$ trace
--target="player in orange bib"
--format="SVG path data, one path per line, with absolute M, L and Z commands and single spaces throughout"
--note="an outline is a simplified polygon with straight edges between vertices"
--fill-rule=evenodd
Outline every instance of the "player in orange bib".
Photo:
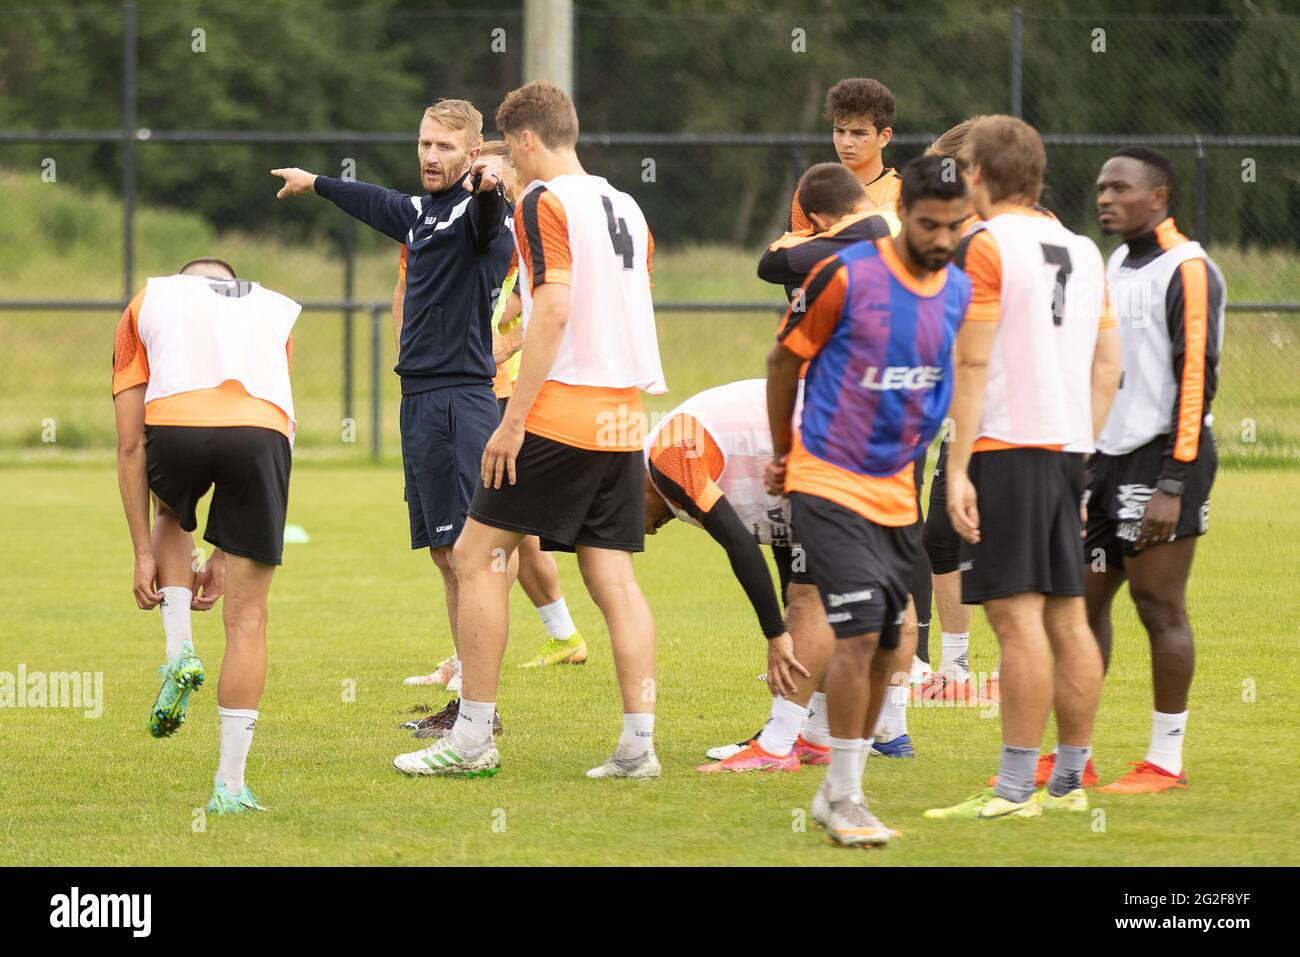
M 525 188 L 513 220 L 526 332 L 521 370 L 504 418 L 483 452 L 481 486 L 471 502 L 469 521 L 453 555 L 462 586 L 459 625 L 463 665 L 463 690 L 459 715 L 450 733 L 431 748 L 395 758 L 395 767 L 408 774 L 476 776 L 496 775 L 501 762 L 491 734 L 502 657 L 508 636 L 508 578 L 502 573 L 524 535 L 538 535 L 545 550 L 575 550 L 585 581 L 609 628 L 623 706 L 623 729 L 613 756 L 587 774 L 594 778 L 653 778 L 661 771 L 653 747 L 655 696 L 654 620 L 633 572 L 632 553 L 644 550 L 643 415 L 640 392 L 665 392 L 649 283 L 653 243 L 643 215 L 632 197 L 584 170 L 575 154 L 579 123 L 570 97 L 557 86 L 539 80 L 510 93 L 495 115 Z
M 149 725 L 155 738 L 173 734 L 184 721 L 191 695 L 205 683 L 205 671 L 192 645 L 190 610 L 210 608 L 225 589 L 224 620 L 227 642 L 217 694 L 221 754 L 208 812 L 222 814 L 263 810 L 243 778 L 266 676 L 267 599 L 273 574 L 282 557 L 294 421 L 289 365 L 292 328 L 302 308 L 293 300 L 235 276 L 234 270 L 221 260 L 203 259 L 189 263 L 175 276 L 153 278 L 125 309 L 115 337 L 112 385 L 118 441 L 118 482 L 135 554 L 134 597 L 140 609 L 161 606 L 168 651 L 161 688 Z M 193 564 L 197 503 L 214 487 L 204 538 L 216 549 L 197 575 Z M 148 515 L 151 491 L 157 504 L 152 532 Z
M 1087 811 L 1088 803 L 1083 781 L 1101 685 L 1101 657 L 1084 613 L 1080 544 L 1084 456 L 1092 451 L 1119 383 L 1119 336 L 1106 305 L 1104 268 L 1097 246 L 1037 209 L 1046 161 L 1041 138 L 1030 125 L 1009 116 L 988 116 L 973 125 L 961 155 L 974 207 L 982 219 L 963 241 L 955 259 L 972 279 L 972 301 L 956 346 L 956 385 L 951 414 L 955 427 L 947 464 L 949 518 L 963 541 L 961 553 L 962 600 L 983 605 L 1002 650 L 1001 678 L 1002 756 L 995 785 L 954 806 L 924 812 L 930 818 L 1037 817 L 1046 810 Z M 1059 746 L 1045 790 L 1035 791 L 1039 752 L 1049 712 L 1056 710 Z
M 893 230 L 897 228 L 896 206 L 901 180 L 897 171 L 884 165 L 882 153 L 892 138 L 895 107 L 893 93 L 876 79 L 846 78 L 835 84 L 828 92 L 825 103 L 825 119 L 832 124 L 834 146 L 839 159 L 863 186 L 871 211 L 885 216 Z M 807 229 L 813 224 L 801 208 L 797 189 L 792 199 L 788 227 L 792 232 Z

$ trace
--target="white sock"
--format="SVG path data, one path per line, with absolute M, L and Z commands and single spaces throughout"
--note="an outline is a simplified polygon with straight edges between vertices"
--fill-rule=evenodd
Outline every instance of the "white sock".
M 908 686 L 891 686 L 886 689 L 884 702 L 872 737 L 882 741 L 890 741 L 908 733 L 906 715 L 909 693 Z
M 1188 714 L 1187 710 L 1178 714 L 1169 714 L 1156 711 L 1152 713 L 1152 731 L 1149 748 L 1145 760 L 1156 765 L 1172 774 L 1181 774 L 1183 770 L 1182 752 Z
M 259 712 L 254 709 L 231 709 L 218 706 L 220 728 L 220 753 L 218 769 L 214 780 L 223 785 L 228 792 L 237 795 L 243 791 L 245 766 Z
M 802 733 L 804 738 L 808 743 L 822 747 L 830 747 L 830 736 L 825 694 L 819 691 L 814 693 L 809 701 L 807 720 Z
M 955 672 L 968 673 L 968 656 L 969 632 L 963 633 L 950 633 L 944 632 L 941 637 L 942 649 L 941 662 L 939 670 L 949 673 Z
M 861 762 L 864 742 L 861 738 L 848 739 L 830 738 L 831 759 L 827 777 L 828 797 L 832 802 L 861 791 L 862 766 Z
M 543 606 L 538 606 L 536 610 L 549 637 L 558 640 L 565 640 L 573 636 L 577 630 L 568 610 L 565 598 L 561 598 L 554 602 Z
M 861 781 L 865 773 L 865 767 L 873 744 L 875 740 L 874 736 L 863 740 L 858 765 L 857 779 Z
M 169 662 L 175 659 L 185 645 L 192 645 L 191 612 L 192 590 L 179 586 L 166 586 L 160 589 L 164 599 L 160 607 L 166 642 L 166 657 Z
M 624 760 L 638 757 L 653 749 L 654 713 L 624 713 L 623 718 L 623 727 L 614 756 L 619 759 Z
M 770 754 L 781 756 L 789 754 L 802 727 L 808 716 L 808 710 L 781 696 L 775 696 L 773 701 L 769 720 L 758 736 L 758 745 Z
M 484 751 L 492 742 L 493 719 L 496 711 L 495 702 L 476 702 L 460 697 L 458 715 L 451 732 L 452 743 L 464 759 L 472 759 Z

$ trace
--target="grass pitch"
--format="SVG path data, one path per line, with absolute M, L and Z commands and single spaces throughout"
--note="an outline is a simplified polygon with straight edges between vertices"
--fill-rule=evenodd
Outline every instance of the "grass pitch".
M 878 852 L 834 850 L 803 816 L 822 773 L 704 776 L 693 771 L 707 747 L 743 737 L 759 726 L 767 709 L 761 635 L 722 552 L 701 532 L 673 522 L 636 561 L 659 631 L 659 782 L 589 781 L 582 774 L 607 756 L 618 734 L 620 711 L 606 634 L 569 557 L 560 558 L 562 583 L 593 656 L 580 668 L 517 670 L 544 633 L 522 592 L 512 594 L 512 634 L 501 695 L 503 772 L 491 781 L 407 779 L 391 768 L 391 757 L 418 744 L 397 726 L 414 703 L 441 704 L 446 696 L 400 685 L 402 676 L 427 670 L 450 649 L 440 591 L 428 555 L 408 550 L 400 469 L 299 464 L 292 479 L 290 521 L 305 525 L 312 542 L 288 547 L 272 593 L 269 682 L 248 768 L 249 783 L 271 810 L 263 815 L 202 819 L 217 756 L 216 683 L 223 643 L 218 612 L 195 616 L 195 643 L 209 670 L 209 685 L 195 696 L 188 724 L 172 739 L 154 741 L 145 729 L 164 646 L 159 614 L 136 611 L 130 595 L 130 553 L 111 466 L 0 469 L 0 513 L 4 558 L 0 607 L 0 672 L 103 672 L 103 716 L 56 708 L 0 709 L 0 865 L 280 864 L 953 865 L 1203 865 L 1300 863 L 1294 747 L 1298 737 L 1295 568 L 1300 567 L 1300 473 L 1224 469 L 1215 488 L 1210 534 L 1202 540 L 1189 596 L 1199 652 L 1187 746 L 1190 791 L 1139 797 L 1092 796 L 1099 814 L 984 822 L 925 822 L 922 809 L 958 801 L 995 770 L 999 724 L 976 709 L 913 709 L 909 716 L 918 759 L 869 761 L 866 784 L 877 813 L 906 836 Z M 1116 654 L 1102 704 L 1094 751 L 1104 781 L 1145 755 L 1151 706 L 1147 644 L 1125 595 L 1116 602 Z M 987 625 L 976 613 L 971 667 L 987 672 L 997 657 Z

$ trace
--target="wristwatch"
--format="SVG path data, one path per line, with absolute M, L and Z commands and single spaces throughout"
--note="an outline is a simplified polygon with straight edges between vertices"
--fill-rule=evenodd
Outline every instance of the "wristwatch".
M 1185 490 L 1185 483 L 1179 480 L 1168 478 L 1160 478 L 1156 484 L 1156 490 L 1175 497 L 1181 497 Z

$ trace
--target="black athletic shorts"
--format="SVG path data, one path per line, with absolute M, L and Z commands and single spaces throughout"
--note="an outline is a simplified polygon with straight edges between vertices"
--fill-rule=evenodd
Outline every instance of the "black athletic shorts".
M 929 508 L 925 518 L 922 541 L 931 571 L 935 576 L 959 571 L 961 540 L 952 525 L 947 510 L 946 480 L 948 444 L 945 440 L 941 445 L 931 485 Z
M 808 569 L 806 554 L 800 545 L 784 545 L 772 544 L 770 547 L 778 573 L 781 590 L 781 598 L 783 607 L 787 605 L 788 586 L 792 583 L 799 584 L 815 584 Z
M 1124 557 L 1136 554 L 1135 543 L 1146 504 L 1153 492 L 1161 471 L 1168 435 L 1162 435 L 1133 451 L 1119 456 L 1096 453 L 1090 464 L 1087 491 L 1088 514 L 1083 554 L 1085 564 L 1091 564 L 1102 552 L 1108 567 L 1122 569 Z M 1202 427 L 1197 460 L 1186 470 L 1184 495 L 1174 538 L 1202 535 L 1207 531 L 1210 493 L 1217 471 L 1217 452 L 1212 431 L 1209 427 Z
M 642 451 L 597 451 L 582 449 L 526 432 L 516 463 L 516 484 L 511 486 L 505 478 L 500 489 L 486 488 L 480 478 L 468 512 L 475 520 L 487 525 L 540 537 L 542 550 L 573 551 L 580 545 L 630 552 L 644 551 L 645 469 Z
M 906 608 L 913 565 L 920 546 L 917 524 L 895 527 L 879 525 L 846 508 L 821 497 L 795 492 L 791 493 L 792 524 L 807 556 L 808 568 L 819 590 L 830 624 L 838 638 L 879 632 L 881 648 L 897 649 L 900 629 Z
M 207 427 L 145 425 L 147 480 L 156 497 L 178 516 L 182 528 L 191 533 L 197 528 L 196 505 L 214 487 L 204 539 L 224 552 L 270 565 L 281 565 L 292 451 L 288 439 L 279 431 L 253 426 Z
M 400 406 L 401 444 L 412 549 L 441 548 L 454 544 L 464 524 L 474 489 L 480 485 L 483 449 L 500 422 L 499 407 L 489 384 L 445 387 L 402 396 Z
M 1081 596 L 1083 592 L 1082 566 L 1079 561 L 1081 534 L 1080 506 L 1083 490 L 1083 455 L 1032 448 L 1014 448 L 972 454 L 968 473 L 977 494 L 980 534 L 979 544 L 961 543 L 962 603 L 973 604 L 1029 592 L 1053 596 Z
M 509 396 L 497 399 L 499 410 L 499 417 L 503 420 L 509 400 Z

